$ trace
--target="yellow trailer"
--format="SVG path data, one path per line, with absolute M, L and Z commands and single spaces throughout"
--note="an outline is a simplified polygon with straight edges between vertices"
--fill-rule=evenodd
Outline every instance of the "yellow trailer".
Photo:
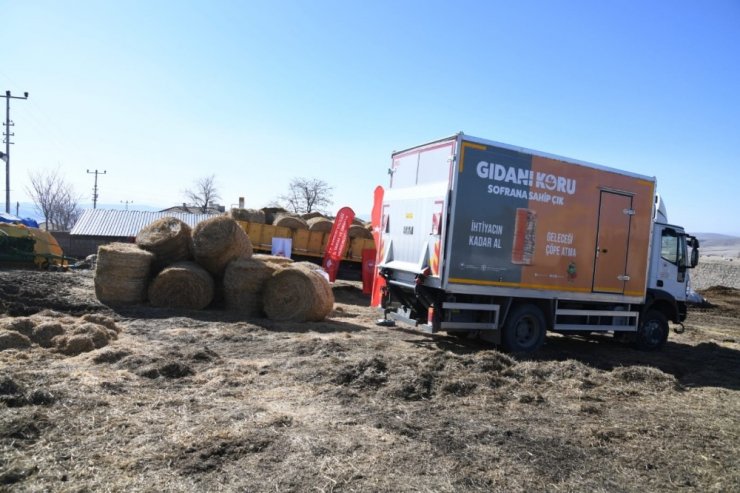
M 236 220 L 239 224 L 248 234 L 252 243 L 254 250 L 264 252 L 271 252 L 273 238 L 288 238 L 292 240 L 292 252 L 296 255 L 323 258 L 330 233 L 297 229 L 296 230 L 285 227 Z M 374 240 L 362 238 L 349 238 L 342 255 L 342 260 L 352 262 L 362 263 L 362 250 L 375 248 Z

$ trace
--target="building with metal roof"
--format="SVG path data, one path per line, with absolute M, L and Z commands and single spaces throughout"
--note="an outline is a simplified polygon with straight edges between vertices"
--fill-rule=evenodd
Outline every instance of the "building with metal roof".
M 213 216 L 215 214 L 198 214 L 179 212 L 162 212 L 118 210 L 87 209 L 82 214 L 72 229 L 68 234 L 54 235 L 68 256 L 82 258 L 97 252 L 98 246 L 114 242 L 134 242 L 136 236 L 142 228 L 159 219 L 166 217 L 174 217 L 181 220 L 193 228 L 200 222 Z

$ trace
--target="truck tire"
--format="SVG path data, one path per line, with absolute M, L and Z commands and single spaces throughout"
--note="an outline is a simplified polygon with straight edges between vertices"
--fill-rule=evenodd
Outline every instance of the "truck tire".
M 536 305 L 528 304 L 524 304 L 514 308 L 507 318 L 503 328 L 502 338 L 504 350 L 508 352 L 532 352 L 538 349 L 544 342 L 546 327 L 545 318 L 540 309 Z
M 636 347 L 641 350 L 652 351 L 658 350 L 664 345 L 668 338 L 669 328 L 667 319 L 662 312 L 655 310 L 649 310 L 642 319 L 641 323 L 636 336 Z

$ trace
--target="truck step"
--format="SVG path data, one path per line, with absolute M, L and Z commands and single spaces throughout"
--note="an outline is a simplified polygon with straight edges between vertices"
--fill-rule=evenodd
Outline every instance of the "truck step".
M 605 325 L 583 324 L 554 324 L 554 330 L 558 331 L 614 331 L 635 332 L 637 329 L 637 325 Z
M 441 322 L 441 330 L 459 329 L 470 330 L 497 330 L 498 327 L 496 323 L 487 323 L 465 322 Z

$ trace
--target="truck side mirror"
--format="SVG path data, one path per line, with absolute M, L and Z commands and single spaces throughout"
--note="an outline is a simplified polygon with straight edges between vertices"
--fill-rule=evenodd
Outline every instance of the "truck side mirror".
M 697 266 L 699 262 L 699 252 L 698 248 L 692 248 L 690 256 L 690 268 L 693 268 Z

